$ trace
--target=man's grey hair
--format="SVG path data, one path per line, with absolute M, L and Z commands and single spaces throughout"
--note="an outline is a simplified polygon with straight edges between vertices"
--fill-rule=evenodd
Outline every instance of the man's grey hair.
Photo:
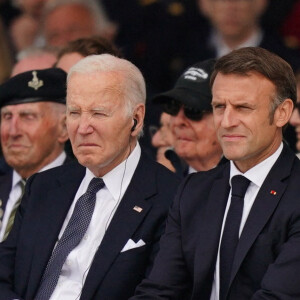
M 88 56 L 81 60 L 70 69 L 68 74 L 67 81 L 68 84 L 69 80 L 74 73 L 88 74 L 106 72 L 115 72 L 121 75 L 124 80 L 121 81 L 120 84 L 123 91 L 123 95 L 129 114 L 132 114 L 134 109 L 137 104 L 141 103 L 145 104 L 146 100 L 146 91 L 145 82 L 142 74 L 136 66 L 130 62 L 124 59 L 119 58 L 109 54 L 103 54 L 99 55 L 94 55 Z
M 117 26 L 112 22 L 110 21 L 108 16 L 103 6 L 100 1 L 90 0 L 52 0 L 47 2 L 44 8 L 43 20 L 44 18 L 44 21 L 47 15 L 48 15 L 57 8 L 61 6 L 72 4 L 79 4 L 90 12 L 92 18 L 94 19 L 97 33 L 101 35 L 101 34 L 106 32 L 111 28 Z

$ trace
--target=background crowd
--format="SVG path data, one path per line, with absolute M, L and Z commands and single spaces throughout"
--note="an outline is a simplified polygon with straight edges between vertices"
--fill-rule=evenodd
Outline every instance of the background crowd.
M 25 67 L 24 71 L 39 67 L 42 68 L 51 66 L 56 59 L 57 52 L 72 40 L 93 35 L 104 37 L 109 42 L 115 44 L 122 56 L 131 61 L 142 71 L 146 81 L 148 98 L 145 125 L 145 136 L 142 142 L 151 154 L 156 154 L 150 142 L 151 137 L 149 131 L 149 126 L 159 126 L 160 108 L 152 105 L 151 98 L 156 94 L 170 89 L 185 69 L 196 62 L 210 58 L 217 58 L 233 49 L 245 46 L 260 46 L 278 54 L 290 63 L 296 73 L 300 66 L 300 36 L 298 23 L 300 11 L 300 4 L 299 0 L 279 1 L 258 0 L 248 1 L 172 0 L 156 0 L 152 1 L 142 0 L 119 1 L 93 0 L 86 1 L 78 0 L 20 0 L 16 1 L 0 0 L 0 38 L 1 42 L 0 71 L 0 83 L 16 74 L 13 68 L 14 64 L 28 56 L 34 56 L 36 60 Z M 295 136 L 293 128 L 287 128 L 285 135 L 295 151 Z M 45 63 L 43 57 L 50 59 Z

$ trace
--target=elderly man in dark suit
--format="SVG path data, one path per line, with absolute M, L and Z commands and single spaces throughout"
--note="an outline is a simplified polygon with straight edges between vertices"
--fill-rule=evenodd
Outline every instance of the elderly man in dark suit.
M 119 300 L 128 298 L 133 295 L 136 286 L 150 270 L 155 256 L 158 250 L 158 243 L 163 230 L 168 209 L 178 184 L 178 179 L 172 172 L 148 158 L 141 150 L 137 139 L 142 133 L 146 95 L 144 79 L 139 70 L 131 62 L 106 54 L 87 57 L 72 67 L 68 75 L 67 92 L 67 127 L 73 151 L 79 163 L 70 164 L 32 176 L 27 183 L 24 197 L 13 228 L 6 241 L 0 245 L 0 299 L 80 299 L 84 300 L 99 299 Z
M 296 100 L 296 83 L 292 69 L 284 60 L 264 49 L 251 47 L 236 50 L 218 60 L 211 78 L 213 98 L 212 102 L 215 126 L 224 155 L 231 161 L 210 171 L 190 175 L 181 186 L 170 211 L 165 234 L 161 240 L 160 250 L 151 273 L 137 289 L 136 296 L 130 299 L 170 299 L 217 300 L 300 299 L 300 163 L 293 152 L 282 141 L 282 129 L 287 123 L 293 111 L 293 104 Z
M 6 238 L 12 226 L 16 210 L 20 203 L 24 180 L 25 180 L 35 173 L 43 171 L 60 165 L 71 160 L 69 159 L 64 151 L 64 146 L 68 136 L 65 124 L 66 74 L 63 70 L 55 68 L 41 70 L 35 70 L 22 73 L 13 77 L 0 86 L 1 127 L 1 144 L 5 162 L 2 158 L 0 176 L 0 241 Z

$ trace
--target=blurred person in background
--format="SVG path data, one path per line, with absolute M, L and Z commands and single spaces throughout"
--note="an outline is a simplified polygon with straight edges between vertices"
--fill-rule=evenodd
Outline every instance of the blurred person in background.
M 298 153 L 297 155 L 299 159 L 300 157 L 300 73 L 297 73 L 296 75 L 297 89 L 297 101 L 294 108 L 292 115 L 289 122 L 295 129 L 297 140 L 296 145 L 296 149 Z
M 35 39 L 37 38 L 42 22 L 42 15 L 43 9 L 45 5 L 48 0 L 18 0 L 13 2 L 20 10 L 20 15 L 14 19 L 10 26 L 10 33 L 12 40 L 13 45 L 15 49 L 16 53 L 34 45 Z
M 54 0 L 47 3 L 44 10 L 43 21 L 42 36 L 45 40 L 46 45 L 60 48 L 66 45 L 70 41 L 80 38 L 87 37 L 94 35 L 99 35 L 111 41 L 113 40 L 116 29 L 115 25 L 109 21 L 101 4 L 93 0 Z
M 11 75 L 12 76 L 31 70 L 36 70 L 49 68 L 53 67 L 57 60 L 56 53 L 53 49 L 48 48 L 34 47 L 32 46 L 18 53 L 16 62 L 13 67 Z
M 246 47 L 261 47 L 277 54 L 290 63 L 295 72 L 300 68 L 300 57 L 299 53 L 288 48 L 284 44 L 281 38 L 277 35 L 263 29 L 260 23 L 263 14 L 266 10 L 269 4 L 270 0 L 254 0 L 250 1 L 238 0 L 234 1 L 224 0 L 197 0 L 201 13 L 209 19 L 210 25 L 208 29 L 209 33 L 204 38 L 201 42 L 197 39 L 194 47 L 201 46 L 206 49 L 208 55 L 219 58 L 235 49 Z
M 59 51 L 57 58 L 57 62 L 55 66 L 64 70 L 68 72 L 71 67 L 80 60 L 85 57 L 91 55 L 103 54 L 105 53 L 120 57 L 121 53 L 113 43 L 100 36 L 95 35 L 90 37 L 80 38 L 76 40 L 68 42 L 68 44 Z
M 173 149 L 174 139 L 170 124 L 171 115 L 168 114 L 164 112 L 162 112 L 160 118 L 160 123 L 158 128 L 155 128 L 155 130 L 152 134 L 152 141 L 151 139 L 152 144 L 156 149 L 156 161 L 168 168 L 170 170 L 174 172 L 175 172 L 175 168 L 171 162 L 165 155 L 166 151 Z
M 215 61 L 213 60 L 207 60 L 193 65 L 182 74 L 176 82 L 174 88 L 153 98 L 153 103 L 160 103 L 164 112 L 171 115 L 170 120 L 170 126 L 174 137 L 173 144 L 175 152 L 179 157 L 185 161 L 188 166 L 183 172 L 182 176 L 198 171 L 206 171 L 218 165 L 222 157 L 222 151 L 216 135 L 213 120 L 211 103 L 212 99 L 211 91 L 209 82 Z

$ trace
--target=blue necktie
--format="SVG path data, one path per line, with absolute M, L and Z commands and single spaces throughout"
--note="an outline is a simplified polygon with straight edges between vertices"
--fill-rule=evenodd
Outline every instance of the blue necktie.
M 231 192 L 231 202 L 226 219 L 221 242 L 220 251 L 220 299 L 226 299 L 226 295 L 228 291 L 230 278 L 231 274 L 232 265 L 234 258 L 237 245 L 238 245 L 240 224 L 242 216 L 243 211 L 244 199 L 245 194 L 250 182 L 248 179 L 240 175 L 232 177 L 231 184 L 232 185 Z
M 73 213 L 61 238 L 53 251 L 42 278 L 35 300 L 46 300 L 50 298 L 56 286 L 64 263 L 70 252 L 79 244 L 87 230 L 91 220 L 95 206 L 96 194 L 100 189 L 104 187 L 104 181 L 100 178 L 93 178 L 91 181 L 85 194 L 80 197 L 75 205 Z

